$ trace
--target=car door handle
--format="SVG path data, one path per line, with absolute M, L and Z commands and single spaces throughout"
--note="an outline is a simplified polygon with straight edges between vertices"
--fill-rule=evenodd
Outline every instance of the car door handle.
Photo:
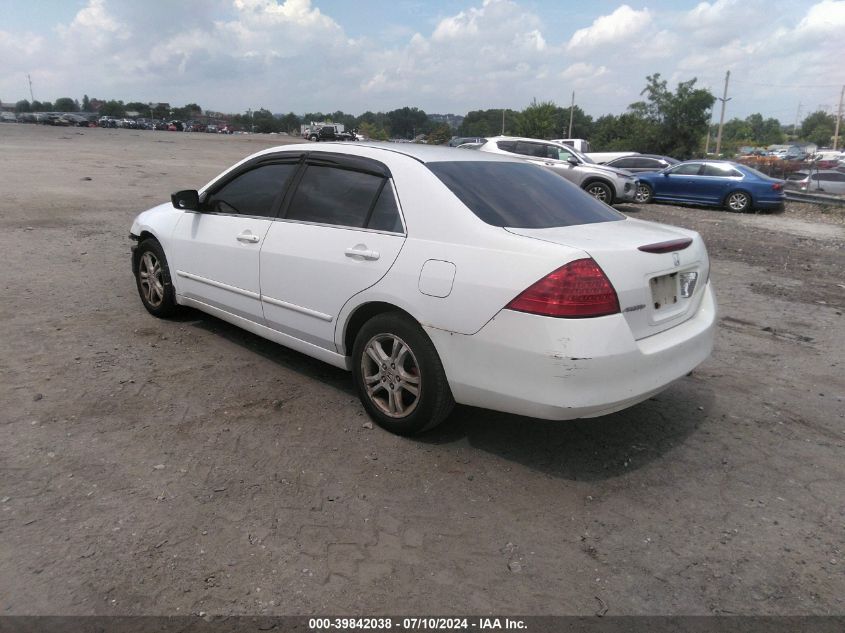
M 362 245 L 358 245 L 358 246 L 346 249 L 345 252 L 345 256 L 352 258 L 360 258 L 366 260 L 379 260 L 380 255 L 377 251 L 366 249 L 366 247 Z
M 251 233 L 250 231 L 244 231 L 235 238 L 239 241 L 246 243 L 257 243 L 260 241 L 260 237 Z

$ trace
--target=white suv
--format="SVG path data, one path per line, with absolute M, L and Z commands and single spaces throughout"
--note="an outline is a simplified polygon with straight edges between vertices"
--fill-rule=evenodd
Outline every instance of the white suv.
M 596 164 L 588 157 L 569 146 L 559 143 L 528 138 L 497 136 L 489 139 L 477 149 L 482 151 L 519 157 L 538 165 L 547 167 L 579 186 L 599 200 L 608 204 L 619 202 L 634 202 L 638 184 L 637 178 L 627 171 Z

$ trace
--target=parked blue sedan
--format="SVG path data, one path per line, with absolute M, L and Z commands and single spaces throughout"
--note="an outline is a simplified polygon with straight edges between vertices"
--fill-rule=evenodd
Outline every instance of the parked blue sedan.
M 772 178 L 755 169 L 734 162 L 709 160 L 693 160 L 674 165 L 658 172 L 644 172 L 636 174 L 639 180 L 636 202 L 645 203 L 655 200 L 723 207 L 729 211 L 742 212 L 754 209 L 778 209 L 784 207 L 784 181 Z

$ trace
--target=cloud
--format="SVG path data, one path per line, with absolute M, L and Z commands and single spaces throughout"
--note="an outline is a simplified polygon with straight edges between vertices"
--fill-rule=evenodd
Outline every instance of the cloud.
M 582 51 L 608 45 L 618 46 L 637 37 L 651 26 L 653 16 L 648 8 L 637 11 L 626 5 L 622 5 L 610 14 L 601 16 L 594 21 L 590 27 L 579 29 L 572 36 L 567 45 L 567 51 Z
M 151 11 L 146 4 L 124 0 L 88 0 L 67 23 L 26 33 L 0 32 L 0 91 L 5 101 L 27 97 L 22 75 L 31 71 L 37 98 L 53 100 L 65 95 L 179 103 L 195 102 L 216 110 L 237 111 L 266 106 L 274 111 L 387 110 L 411 104 L 432 112 L 465 112 L 471 109 L 525 106 L 533 97 L 567 104 L 573 89 L 592 115 L 621 111 L 639 97 L 647 75 L 659 72 L 672 83 L 698 76 L 700 84 L 720 92 L 725 70 L 732 69 L 731 111 L 793 110 L 798 100 L 831 101 L 824 91 L 797 87 L 802 84 L 843 82 L 841 35 L 845 30 L 845 0 L 707 0 L 690 7 L 655 10 L 623 4 L 567 30 L 555 17 L 536 11 L 528 0 L 476 0 L 430 24 L 375 24 L 364 37 L 351 37 L 344 23 L 318 0 L 204 0 L 202 12 L 191 2 L 169 3 L 167 11 Z M 779 88 L 754 83 L 780 83 Z

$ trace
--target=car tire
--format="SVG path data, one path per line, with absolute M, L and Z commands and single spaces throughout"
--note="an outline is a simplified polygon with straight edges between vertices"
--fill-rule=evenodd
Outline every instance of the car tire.
M 313 135 L 309 137 L 309 140 L 314 141 L 319 141 L 319 140 L 318 136 L 314 135 Z
M 642 204 L 647 204 L 651 202 L 653 198 L 654 193 L 652 188 L 647 184 L 643 183 L 639 183 L 635 195 L 635 202 Z
M 375 316 L 365 323 L 355 338 L 352 355 L 354 381 L 363 406 L 371 418 L 383 428 L 395 434 L 406 436 L 418 434 L 435 427 L 449 415 L 455 404 L 440 360 L 434 345 L 419 325 L 407 315 L 399 312 L 387 312 Z
M 725 199 L 725 206 L 726 210 L 741 213 L 750 209 L 752 201 L 750 195 L 743 191 L 733 191 L 728 194 Z
M 149 313 L 159 318 L 165 318 L 174 315 L 178 310 L 168 264 L 163 250 L 158 241 L 152 238 L 147 238 L 140 243 L 134 253 L 133 260 L 133 271 L 135 275 L 138 292 L 144 306 Z
M 598 181 L 593 181 L 584 186 L 585 191 L 600 201 L 610 205 L 613 201 L 613 193 L 610 187 L 605 183 Z

